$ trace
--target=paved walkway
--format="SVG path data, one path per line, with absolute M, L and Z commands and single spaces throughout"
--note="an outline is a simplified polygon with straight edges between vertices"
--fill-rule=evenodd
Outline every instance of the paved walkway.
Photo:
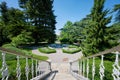
M 46 56 L 48 56 L 52 63 L 67 63 L 65 62 L 69 63 L 67 62 L 72 61 L 79 59 L 82 55 L 82 52 L 74 53 L 76 54 L 71 54 L 63 53 L 61 49 L 56 49 L 56 53 L 48 54 L 42 53 L 38 51 L 39 50 L 35 48 L 35 49 L 32 50 L 33 53 L 37 55 Z
M 55 76 L 53 80 L 77 80 L 68 72 L 70 72 L 69 67 L 70 69 L 70 65 L 69 62 L 72 61 L 79 59 L 82 55 L 82 52 L 77 53 L 73 54 L 69 54 L 65 53 L 62 52 L 62 49 L 56 49 L 56 53 L 48 54 L 46 54 L 39 52 L 36 48 L 32 50 L 33 53 L 37 55 L 48 56 L 52 63 L 51 65 L 53 72 L 54 70 L 58 71 Z

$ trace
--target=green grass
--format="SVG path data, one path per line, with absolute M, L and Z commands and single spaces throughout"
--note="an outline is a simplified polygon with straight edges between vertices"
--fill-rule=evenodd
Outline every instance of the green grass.
M 40 60 L 47 60 L 49 58 L 45 56 L 41 56 L 33 54 L 32 55 L 32 50 L 29 48 L 17 48 L 13 46 L 10 44 L 6 44 L 1 47 L 3 47 L 7 49 L 14 50 L 12 51 L 19 52 L 24 55 L 28 56 L 33 57 Z M 6 56 L 8 60 L 12 60 L 11 59 L 13 60 L 16 59 L 16 56 L 7 54 Z M 0 54 L 0 58 L 1 60 L 1 56 Z
M 38 49 L 40 52 L 49 54 L 52 53 L 56 53 L 56 50 L 48 47 L 43 47 Z
M 10 75 L 8 80 L 17 80 L 16 75 L 16 65 L 17 67 L 16 55 L 8 54 L 6 52 L 6 56 L 5 59 L 6 57 L 6 62 L 8 66 Z M 5 44 L 7 45 L 3 45 L 2 47 L 13 50 L 17 52 L 21 52 L 23 54 L 31 56 L 37 59 L 43 60 L 47 60 L 49 58 L 45 56 L 40 56 L 32 54 L 32 53 L 31 49 L 26 49 L 28 48 L 23 49 L 25 48 L 20 49 L 13 46 L 9 44 Z M 21 72 L 22 73 L 21 78 L 21 80 L 26 80 L 25 73 L 25 71 L 26 59 L 22 57 L 20 57 Z M 2 67 L 2 52 L 0 52 L 0 70 Z M 29 67 L 31 67 L 31 59 L 28 60 L 29 64 Z M 31 77 L 31 72 L 29 75 L 29 80 Z M 34 66 L 35 64 L 35 59 L 34 61 Z M 1 74 L 0 76 L 0 80 L 1 80 Z
M 6 61 L 6 62 L 8 66 L 9 71 L 9 75 L 10 75 L 8 80 L 17 80 L 16 73 L 17 61 L 16 60 L 12 60 L 10 61 Z M 21 74 L 22 72 L 21 76 L 21 80 L 26 80 L 25 71 L 26 60 L 25 62 L 26 59 L 25 58 L 21 58 L 20 60 L 21 70 Z M 30 68 L 31 66 L 31 59 L 29 59 L 28 61 Z M 0 61 L 0 69 L 2 66 L 2 61 Z M 31 72 L 29 75 L 29 79 L 31 79 Z M 34 64 L 35 66 L 35 62 L 34 60 Z M 0 74 L 0 78 L 1 80 L 1 76 Z
M 81 48 L 77 47 L 75 48 L 71 47 L 73 48 L 63 48 L 62 50 L 64 53 L 73 54 L 81 51 Z

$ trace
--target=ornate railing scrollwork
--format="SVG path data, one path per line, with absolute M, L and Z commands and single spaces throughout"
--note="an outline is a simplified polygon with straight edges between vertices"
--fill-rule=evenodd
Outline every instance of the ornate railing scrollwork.
M 120 80 L 120 64 L 119 66 L 120 62 L 119 56 L 120 54 L 120 45 L 114 47 L 110 49 L 108 49 L 106 50 L 90 56 L 86 57 L 82 57 L 82 58 L 75 61 L 71 62 L 72 64 L 78 61 L 79 67 L 79 73 L 81 74 L 75 74 L 77 73 L 72 72 L 72 74 L 74 73 L 74 76 L 79 80 L 89 80 L 90 77 L 90 80 L 96 80 L 97 77 L 97 80 L 98 80 L 98 74 L 99 76 L 99 80 L 103 80 L 107 78 L 109 79 L 109 78 L 105 76 L 105 71 L 107 71 L 107 66 L 105 65 L 104 67 L 104 62 L 107 63 L 111 64 L 109 66 L 111 66 L 110 69 L 111 67 L 112 69 L 112 65 L 113 67 L 112 71 L 110 71 L 112 75 L 109 77 L 112 78 L 115 80 Z M 109 61 L 105 59 L 108 59 L 108 56 L 107 58 L 105 57 L 109 55 L 105 55 L 107 54 L 111 54 L 116 55 L 115 60 L 115 62 L 111 60 L 112 61 L 107 62 Z M 99 67 L 99 70 L 95 69 Z M 101 61 L 100 62 L 100 63 L 97 62 Z M 113 65 L 112 64 L 110 63 L 113 63 Z M 70 65 L 73 66 L 75 65 Z M 96 59 L 96 63 L 95 61 Z
M 16 59 L 13 61 L 16 61 L 16 71 L 16 75 L 13 75 L 17 77 L 14 79 L 21 80 L 22 80 L 22 76 L 24 76 L 24 79 L 26 76 L 26 80 L 41 80 L 46 74 L 46 73 L 50 73 L 51 69 L 51 65 L 49 61 L 46 61 L 40 60 L 34 57 L 27 55 L 26 55 L 22 53 L 17 52 L 9 49 L 3 48 L 0 47 L 0 54 L 2 51 L 2 57 L 1 55 L 2 59 L 2 68 L 0 70 L 0 75 L 1 73 L 0 79 L 3 80 L 10 80 L 8 79 L 12 77 L 11 76 L 9 70 L 11 68 L 11 64 L 10 66 L 7 65 L 6 60 L 6 54 L 16 55 L 17 59 L 17 61 Z M 22 60 L 19 58 L 26 59 L 26 64 L 24 69 L 23 67 L 21 68 L 22 63 L 20 66 L 20 62 L 24 60 Z M 40 66 L 38 65 L 38 61 L 39 63 L 40 64 L 42 62 L 47 64 L 45 65 L 40 65 Z M 41 66 L 43 66 L 47 68 L 45 69 L 39 69 L 38 66 L 39 68 Z M 41 71 L 42 70 L 43 73 L 42 74 L 42 77 L 40 73 L 39 75 L 38 72 L 42 72 Z M 34 60 L 36 60 L 35 67 L 34 66 Z M 37 76 L 40 76 L 40 77 L 36 79 Z M 32 79 L 30 79 L 31 77 L 29 76 L 32 76 Z M 30 61 L 31 60 L 30 64 L 28 61 Z M 31 64 L 31 69 L 30 67 Z M 36 75 L 33 74 L 35 74 L 36 72 Z M 30 73 L 31 71 L 31 75 Z M 25 72 L 22 72 L 23 71 Z
M 100 76 L 100 80 L 103 80 L 104 74 L 104 69 L 105 69 L 103 61 L 104 56 L 102 55 L 101 56 L 100 70 L 99 72 Z
M 17 76 L 15 76 L 19 79 L 17 80 L 21 80 L 21 69 L 20 65 L 19 56 L 17 56 L 17 66 L 16 70 Z
M 120 80 L 120 72 L 119 59 L 119 55 L 120 53 L 118 52 L 114 52 L 116 53 L 116 57 L 115 61 L 113 65 L 113 71 L 112 75 L 114 79 L 115 80 Z
M 9 72 L 8 67 L 6 63 L 5 57 L 6 53 L 2 53 L 2 67 L 0 71 L 1 71 L 2 79 L 3 80 L 8 80 L 9 76 Z

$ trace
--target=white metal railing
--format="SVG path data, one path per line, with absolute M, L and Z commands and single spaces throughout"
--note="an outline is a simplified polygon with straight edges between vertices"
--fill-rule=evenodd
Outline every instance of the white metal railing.
M 70 63 L 70 68 L 71 74 L 79 80 L 96 80 L 95 78 L 96 74 L 99 75 L 99 80 L 107 80 L 103 78 L 107 75 L 105 75 L 105 70 L 107 69 L 104 65 L 104 57 L 108 55 L 105 54 L 111 54 L 115 55 L 115 61 L 112 61 L 113 65 L 108 65 L 114 68 L 112 70 L 111 76 L 113 79 L 111 80 L 120 80 L 120 69 L 119 62 L 120 64 L 119 60 L 120 61 L 119 57 L 120 53 L 120 45 L 117 46 L 112 48 L 113 49 L 108 49 L 104 51 L 94 55 L 82 58 L 78 60 L 71 62 Z M 99 73 L 95 73 L 97 72 L 96 69 L 96 60 L 98 59 L 100 60 L 99 67 Z M 89 78 L 89 74 L 91 77 L 92 78 Z M 90 63 L 91 60 L 91 65 Z
M 25 59 L 25 66 L 24 71 L 26 78 L 26 80 L 30 80 L 30 78 L 32 78 L 31 80 L 40 80 L 44 77 L 51 72 L 51 62 L 47 61 L 42 61 L 32 56 L 26 55 L 25 55 L 22 53 L 21 53 L 11 50 L 3 48 L 0 47 L 0 51 L 2 54 L 2 61 L 1 59 L 2 63 L 2 68 L 0 70 L 1 75 L 0 80 L 12 80 L 8 78 L 11 77 L 11 74 L 9 70 L 9 67 L 6 62 L 6 54 L 16 55 L 16 78 L 13 80 L 24 80 L 20 77 L 24 74 L 21 73 L 23 73 L 21 69 L 21 65 L 23 64 L 20 64 L 20 59 L 22 56 L 22 59 Z M 31 61 L 31 64 L 27 63 Z M 40 77 L 37 77 L 38 76 Z

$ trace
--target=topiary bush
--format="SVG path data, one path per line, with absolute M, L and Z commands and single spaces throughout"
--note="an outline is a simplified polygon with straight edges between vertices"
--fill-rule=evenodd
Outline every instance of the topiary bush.
M 76 53 L 81 51 L 81 48 L 77 47 L 75 48 L 64 48 L 62 49 L 63 53 L 67 53 L 71 54 Z
M 49 54 L 52 53 L 56 53 L 56 50 L 52 48 L 46 47 L 42 47 L 38 49 L 40 52 Z

